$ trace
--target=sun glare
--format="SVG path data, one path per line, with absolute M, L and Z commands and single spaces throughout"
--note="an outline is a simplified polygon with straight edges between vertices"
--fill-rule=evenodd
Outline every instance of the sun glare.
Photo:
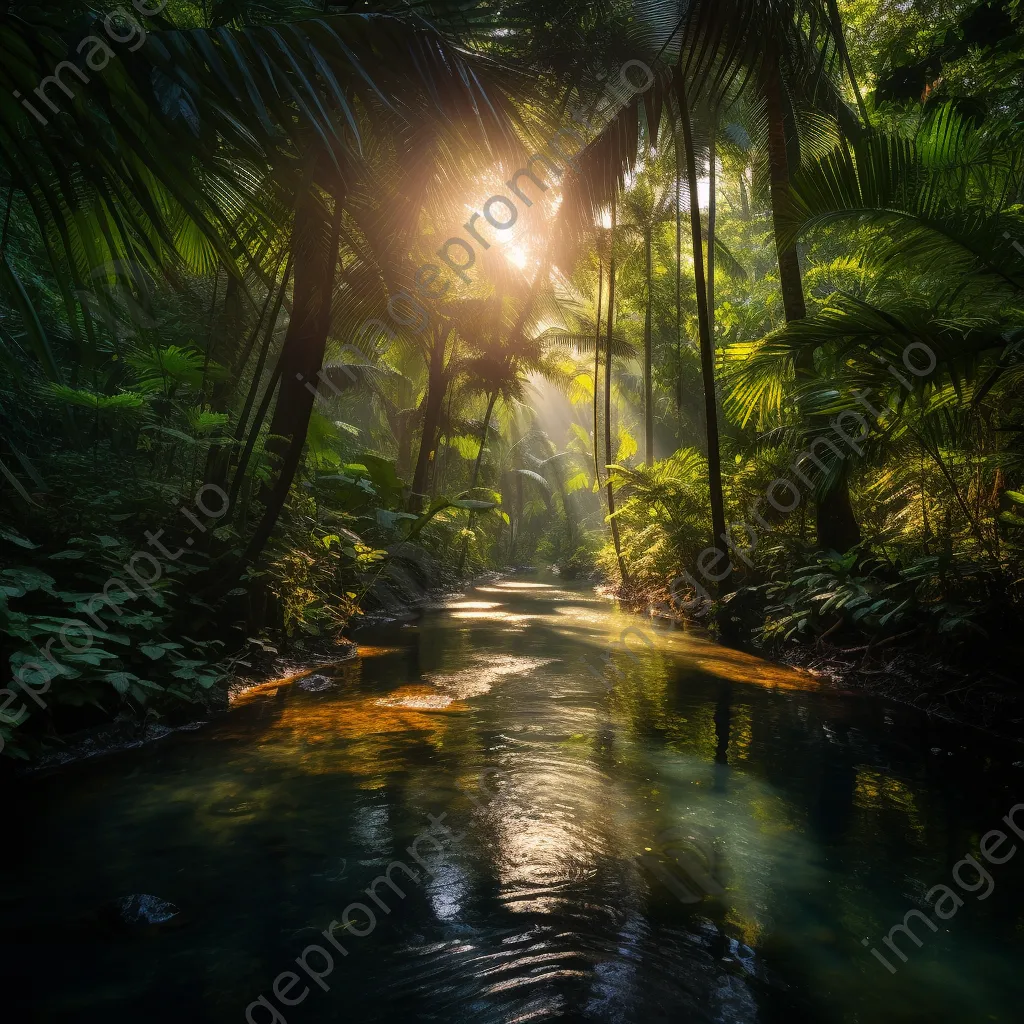
M 529 256 L 526 247 L 521 244 L 517 244 L 509 247 L 506 251 L 506 256 L 507 260 L 521 270 L 525 269 L 529 261 Z

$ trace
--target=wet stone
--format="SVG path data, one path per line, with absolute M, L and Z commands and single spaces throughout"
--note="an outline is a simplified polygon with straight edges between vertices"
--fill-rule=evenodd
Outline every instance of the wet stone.
M 116 901 L 120 921 L 127 925 L 153 926 L 166 924 L 179 915 L 180 911 L 175 905 L 150 894 L 132 894 Z

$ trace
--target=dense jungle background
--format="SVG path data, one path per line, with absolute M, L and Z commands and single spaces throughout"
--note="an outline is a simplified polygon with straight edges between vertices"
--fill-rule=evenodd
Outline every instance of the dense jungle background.
M 175 720 L 221 700 L 227 679 L 276 655 L 333 651 L 362 617 L 395 613 L 479 573 L 532 564 L 598 583 L 632 606 L 697 620 L 729 640 L 947 712 L 1007 722 L 1018 716 L 1024 487 L 1024 14 L 1017 0 L 710 0 L 578 3 L 322 3 L 318 0 L 8 3 L 0 4 L 0 644 L 13 689 L 0 714 L 3 754 L 24 760 L 65 734 L 118 717 Z M 730 539 L 732 573 L 703 554 Z

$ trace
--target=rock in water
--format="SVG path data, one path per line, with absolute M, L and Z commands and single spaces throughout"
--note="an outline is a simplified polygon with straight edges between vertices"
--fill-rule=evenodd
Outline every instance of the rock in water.
M 317 692 L 333 688 L 336 684 L 329 678 L 321 674 L 314 674 L 299 681 L 297 685 L 304 690 L 312 692 Z
M 179 914 L 179 909 L 170 903 L 150 894 L 133 894 L 116 901 L 121 922 L 128 925 L 160 925 L 169 922 Z

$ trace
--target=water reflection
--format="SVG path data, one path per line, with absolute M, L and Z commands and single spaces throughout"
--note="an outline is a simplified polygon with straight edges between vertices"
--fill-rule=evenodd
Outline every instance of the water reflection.
M 991 743 L 968 744 L 960 732 L 887 705 L 823 690 L 811 677 L 623 613 L 587 589 L 573 590 L 554 579 L 492 583 L 431 608 L 413 628 L 377 627 L 360 638 L 359 659 L 268 683 L 236 697 L 232 711 L 202 731 L 30 782 L 25 830 L 30 852 L 0 904 L 0 918 L 29 984 L 14 989 L 12 1014 L 31 998 L 36 1020 L 240 1022 L 246 1006 L 405 849 L 440 813 L 464 839 L 338 965 L 331 990 L 281 1014 L 286 1021 L 515 1021 L 876 1022 L 1014 1020 L 1022 993 L 1015 966 L 1022 952 L 1021 873 L 1012 862 L 1000 872 L 998 898 L 969 906 L 892 978 L 867 955 L 859 940 L 885 933 L 1016 801 L 1014 770 Z M 182 927 L 140 940 L 96 927 L 95 908 L 129 892 L 153 892 L 183 908 Z M 492 771 L 493 789 L 481 800 L 478 778 Z

